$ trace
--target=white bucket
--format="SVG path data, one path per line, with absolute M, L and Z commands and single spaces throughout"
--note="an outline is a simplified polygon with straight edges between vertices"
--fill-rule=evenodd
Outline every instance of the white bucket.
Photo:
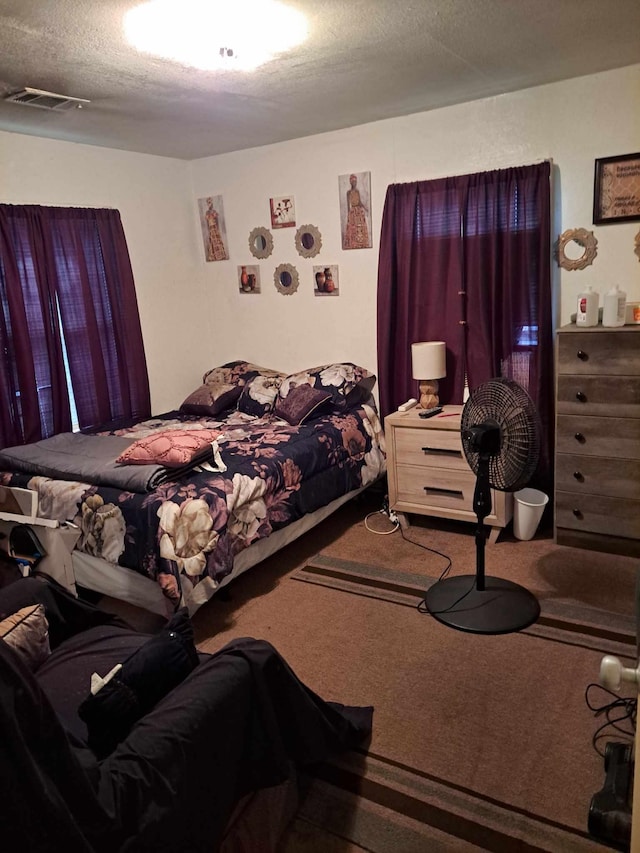
M 514 493 L 514 510 L 513 529 L 515 537 L 521 540 L 531 540 L 535 534 L 546 505 L 549 499 L 547 495 L 535 489 L 526 488 Z

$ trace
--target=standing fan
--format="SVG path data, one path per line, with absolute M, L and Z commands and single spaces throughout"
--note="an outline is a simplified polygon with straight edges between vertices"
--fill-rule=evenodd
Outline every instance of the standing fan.
M 485 576 L 485 558 L 486 529 L 483 521 L 491 511 L 491 488 L 507 492 L 515 491 L 527 484 L 537 466 L 540 447 L 540 421 L 533 402 L 525 390 L 515 381 L 497 377 L 478 387 L 464 406 L 461 418 L 462 445 L 468 464 L 477 476 L 473 504 L 478 521 L 476 532 L 476 576 L 468 575 L 446 578 L 435 582 L 425 595 L 426 608 L 437 620 L 459 630 L 484 634 L 504 634 L 520 630 L 530 625 L 538 618 L 540 607 L 534 595 L 521 586 L 508 580 Z

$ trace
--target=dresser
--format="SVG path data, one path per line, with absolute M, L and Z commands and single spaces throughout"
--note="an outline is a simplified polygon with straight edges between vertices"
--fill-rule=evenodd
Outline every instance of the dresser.
M 556 447 L 555 539 L 559 544 L 640 557 L 640 326 L 632 325 L 614 328 L 596 327 L 585 328 L 571 325 L 559 329 L 556 340 L 557 388 Z
M 477 517 L 473 509 L 473 498 L 477 477 L 469 468 L 463 451 L 460 433 L 461 406 L 444 406 L 442 414 L 426 419 L 421 419 L 416 408 L 403 412 L 396 412 L 385 417 L 385 435 L 387 450 L 387 467 L 390 510 L 395 512 L 402 526 L 407 526 L 410 513 L 477 523 Z M 513 497 L 510 493 L 492 491 L 492 513 L 486 517 L 485 524 L 491 528 L 489 540 L 495 542 L 500 532 L 513 517 Z

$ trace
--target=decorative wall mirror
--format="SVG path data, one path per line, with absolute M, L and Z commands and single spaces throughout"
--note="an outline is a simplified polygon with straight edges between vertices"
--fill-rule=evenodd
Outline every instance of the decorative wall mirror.
M 556 244 L 556 255 L 559 266 L 569 271 L 583 269 L 587 266 L 592 264 L 597 254 L 597 240 L 592 232 L 582 228 L 565 230 L 560 236 Z
M 634 240 L 635 244 L 634 252 L 637 256 L 640 262 L 640 232 L 638 232 L 635 236 Z
M 295 236 L 295 243 L 298 253 L 305 258 L 311 258 L 317 255 L 321 249 L 322 241 L 321 235 L 317 227 L 310 224 L 299 226 Z
M 273 250 L 273 238 L 271 233 L 266 227 L 256 227 L 250 232 L 248 240 L 251 254 L 258 259 L 265 259 L 269 257 Z
M 299 279 L 298 272 L 293 265 L 284 263 L 276 267 L 274 274 L 274 283 L 277 290 L 281 293 L 286 295 L 291 294 L 297 290 L 299 285 Z

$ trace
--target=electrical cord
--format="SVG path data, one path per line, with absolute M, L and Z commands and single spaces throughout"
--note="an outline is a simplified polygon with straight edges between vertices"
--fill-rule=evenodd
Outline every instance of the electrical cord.
M 394 533 L 399 529 L 402 537 L 405 541 L 420 548 L 443 558 L 447 563 L 438 579 L 438 582 L 446 578 L 449 573 L 452 566 L 452 561 L 450 557 L 442 552 L 411 539 L 406 536 L 404 531 L 401 527 L 394 512 L 389 509 L 388 500 L 385 495 L 383 507 L 379 510 L 368 513 L 365 517 L 364 521 L 365 527 L 368 531 L 377 535 L 388 535 Z M 447 608 L 439 611 L 430 611 L 427 607 L 425 597 L 415 606 L 419 613 L 429 615 L 436 615 L 450 611 L 460 603 L 465 597 L 469 595 L 474 588 L 475 584 L 475 577 L 468 590 L 466 591 Z M 384 531 L 377 531 L 369 526 L 368 520 L 379 514 L 381 514 L 389 519 L 394 525 L 392 529 Z
M 407 542 L 439 556 L 446 560 L 447 564 L 441 573 L 437 582 L 444 580 L 449 573 L 452 566 L 452 561 L 450 557 L 442 552 L 408 538 L 405 534 L 403 530 L 400 531 L 403 538 Z M 416 609 L 421 613 L 427 615 L 436 615 L 450 611 L 461 602 L 464 598 L 470 594 L 475 585 L 475 577 L 468 590 L 466 591 L 447 608 L 439 611 L 430 611 L 426 604 L 426 598 L 424 598 L 416 605 Z
M 365 527 L 368 531 L 377 535 L 388 535 L 393 533 L 401 527 L 396 517 L 395 521 L 384 509 L 371 512 L 366 515 L 364 521 Z M 380 514 L 384 516 L 394 525 L 392 529 L 383 531 L 374 529 L 370 527 L 368 521 L 370 518 Z
M 592 738 L 592 745 L 594 749 L 601 757 L 605 757 L 605 752 L 599 748 L 599 741 L 613 735 L 607 729 L 612 728 L 617 732 L 633 739 L 635 735 L 637 708 L 637 697 L 622 697 L 597 683 L 590 683 L 585 690 L 585 701 L 588 708 L 597 716 L 606 715 L 606 721 L 597 728 Z M 597 705 L 592 702 L 590 694 L 596 688 L 608 696 L 613 697 L 612 701 Z M 613 713 L 618 710 L 622 712 L 619 716 L 612 717 Z M 626 722 L 630 725 L 627 729 L 619 724 Z

